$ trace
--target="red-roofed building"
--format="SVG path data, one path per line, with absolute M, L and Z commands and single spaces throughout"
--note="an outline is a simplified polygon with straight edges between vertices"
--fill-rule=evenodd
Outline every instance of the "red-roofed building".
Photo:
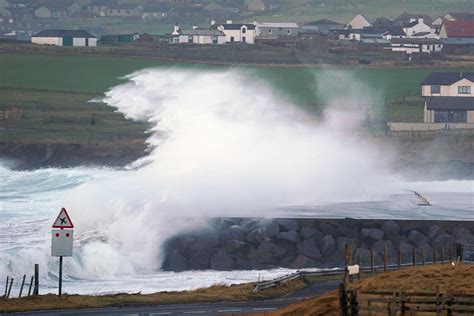
M 474 21 L 444 21 L 442 28 L 441 26 L 440 37 L 442 38 L 465 37 L 474 37 Z
M 445 49 L 447 49 L 447 52 L 456 53 L 472 53 L 474 50 L 474 21 L 450 21 L 444 20 L 439 35 Z

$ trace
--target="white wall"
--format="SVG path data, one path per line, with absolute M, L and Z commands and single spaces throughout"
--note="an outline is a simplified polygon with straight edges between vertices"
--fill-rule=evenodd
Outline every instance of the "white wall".
M 423 85 L 422 88 L 422 96 L 454 96 L 469 97 L 473 97 L 474 95 L 474 82 L 468 81 L 470 80 L 464 78 L 464 79 L 460 80 L 457 82 L 451 85 L 441 85 L 440 88 L 440 93 L 438 94 L 439 93 L 432 94 L 431 91 L 431 85 Z M 470 86 L 471 88 L 471 94 L 458 94 L 458 87 L 460 86 Z
M 31 42 L 35 44 L 46 45 L 53 45 L 62 46 L 62 37 L 32 37 L 31 40 Z
M 193 44 L 213 44 L 212 37 L 214 36 L 206 35 L 193 35 Z M 188 35 L 180 35 L 179 38 L 179 43 L 188 43 Z M 218 36 L 218 44 L 225 44 L 226 40 L 226 36 Z

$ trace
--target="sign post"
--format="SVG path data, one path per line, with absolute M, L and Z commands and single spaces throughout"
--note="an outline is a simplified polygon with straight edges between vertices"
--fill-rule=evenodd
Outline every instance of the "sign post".
M 62 208 L 60 212 L 52 226 L 52 250 L 51 255 L 54 256 L 59 257 L 59 287 L 58 294 L 60 298 L 62 294 L 62 271 L 63 257 L 72 256 L 73 242 L 73 230 L 74 226 L 65 208 Z

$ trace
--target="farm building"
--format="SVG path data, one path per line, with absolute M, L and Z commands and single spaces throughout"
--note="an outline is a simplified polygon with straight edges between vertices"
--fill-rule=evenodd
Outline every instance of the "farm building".
M 44 30 L 32 36 L 31 42 L 35 44 L 45 45 L 68 46 L 97 46 L 97 38 L 93 35 L 86 31 L 82 30 Z
M 229 19 L 225 24 L 221 24 L 217 26 L 217 30 L 223 32 L 226 36 L 226 42 L 239 42 L 243 43 L 254 44 L 255 36 L 255 32 L 256 26 L 253 24 L 243 24 L 239 23 L 239 24 L 232 23 Z

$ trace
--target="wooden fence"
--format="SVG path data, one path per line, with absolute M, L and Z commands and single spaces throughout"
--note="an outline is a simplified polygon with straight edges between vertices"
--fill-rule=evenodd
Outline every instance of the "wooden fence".
M 454 293 L 453 292 L 441 293 L 438 288 L 436 292 L 410 292 L 396 291 L 392 292 L 386 291 L 363 291 L 352 289 L 346 291 L 344 284 L 341 284 L 340 291 L 341 316 L 370 315 L 370 316 L 387 315 L 391 316 L 402 315 L 418 316 L 425 315 L 474 315 L 474 294 Z
M 18 297 L 34 295 L 39 295 L 39 265 L 35 264 L 34 276 L 31 276 L 29 284 L 27 282 L 27 275 L 23 275 L 19 291 Z M 3 296 L 0 296 L 0 300 L 2 298 L 7 299 L 11 297 L 11 293 L 12 289 L 15 279 L 14 277 L 7 276 L 5 284 L 5 291 Z M 26 290 L 25 284 L 29 288 Z

